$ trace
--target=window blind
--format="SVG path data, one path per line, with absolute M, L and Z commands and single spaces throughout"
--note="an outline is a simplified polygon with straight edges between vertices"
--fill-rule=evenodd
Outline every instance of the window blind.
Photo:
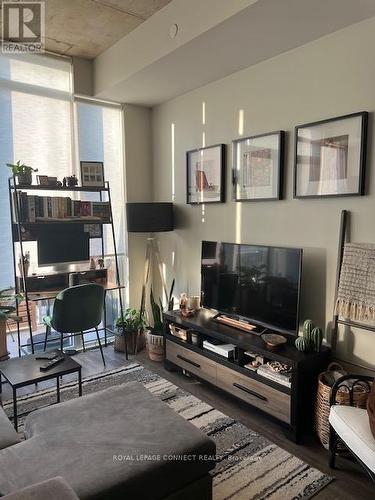
M 72 121 L 72 93 L 71 76 L 72 70 L 70 60 L 38 55 L 31 56 L 15 55 L 10 56 L 2 54 L 0 58 L 0 220 L 1 239 L 0 244 L 1 263 L 0 268 L 0 287 L 5 288 L 13 284 L 12 248 L 10 226 L 10 215 L 7 178 L 12 174 L 6 167 L 6 163 L 14 163 L 19 160 L 37 169 L 39 173 L 61 178 L 71 173 L 73 168 Z M 31 252 L 32 264 L 36 258 L 36 244 L 28 243 L 24 247 Z

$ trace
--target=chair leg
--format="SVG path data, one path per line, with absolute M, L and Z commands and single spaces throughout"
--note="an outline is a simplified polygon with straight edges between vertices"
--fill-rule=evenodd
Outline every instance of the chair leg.
M 81 330 L 81 334 L 82 342 L 83 350 L 85 353 L 86 348 L 85 350 L 85 346 L 84 335 L 82 331 Z
M 63 351 L 63 333 L 61 333 L 60 336 L 60 349 L 62 353 Z
M 333 469 L 335 468 L 335 464 L 336 454 L 338 442 L 338 437 L 335 431 L 332 426 L 328 426 L 330 427 L 329 448 L 330 454 L 329 463 L 329 467 Z
M 106 366 L 103 350 L 102 345 L 100 339 L 99 333 L 97 327 L 95 327 L 95 329 L 99 346 L 99 347 L 101 354 L 104 366 Z
M 50 333 L 50 328 L 47 324 L 46 326 L 45 338 L 44 343 L 44 351 L 46 351 L 47 345 L 47 340 L 48 340 L 47 338 Z

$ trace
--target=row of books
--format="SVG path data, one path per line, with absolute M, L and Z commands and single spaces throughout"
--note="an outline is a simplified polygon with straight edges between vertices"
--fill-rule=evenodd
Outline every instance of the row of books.
M 93 201 L 88 201 L 74 200 L 69 197 L 55 197 L 47 196 L 29 195 L 24 191 L 19 194 L 19 204 L 20 222 L 37 222 L 67 220 L 73 220 L 83 218 L 93 219 L 104 222 L 110 222 L 110 207 L 109 202 Z M 15 197 L 12 204 L 15 208 Z M 13 213 L 16 213 L 14 209 Z

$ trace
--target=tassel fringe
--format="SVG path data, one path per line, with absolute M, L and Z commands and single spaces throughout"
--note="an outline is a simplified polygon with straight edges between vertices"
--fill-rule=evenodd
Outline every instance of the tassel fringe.
M 337 299 L 335 311 L 337 315 L 343 318 L 355 321 L 375 320 L 375 307 L 350 301 L 346 301 L 341 299 Z

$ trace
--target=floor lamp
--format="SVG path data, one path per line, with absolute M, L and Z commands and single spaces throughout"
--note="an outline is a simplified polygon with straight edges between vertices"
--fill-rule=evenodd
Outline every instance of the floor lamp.
M 148 233 L 146 253 L 144 268 L 140 309 L 141 314 L 145 312 L 146 291 L 152 269 L 152 265 L 154 258 L 156 261 L 164 293 L 168 301 L 168 293 L 163 273 L 162 264 L 158 244 L 155 238 L 155 233 L 173 231 L 174 226 L 173 203 L 167 202 L 150 202 L 148 203 L 127 203 L 127 229 L 129 233 Z

